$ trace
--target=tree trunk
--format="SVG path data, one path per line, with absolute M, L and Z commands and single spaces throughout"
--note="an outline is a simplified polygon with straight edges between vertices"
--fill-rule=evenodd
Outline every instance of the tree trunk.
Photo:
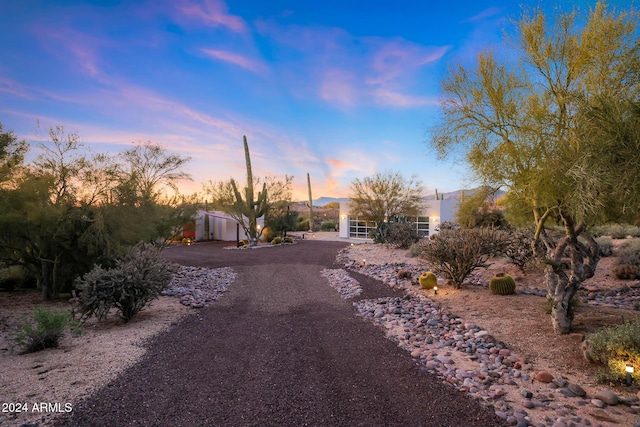
M 583 281 L 593 276 L 600 257 L 599 248 L 594 238 L 584 232 L 586 225 L 582 222 L 578 226 L 574 225 L 572 218 L 562 217 L 566 234 L 556 243 L 545 234 L 542 239 L 547 249 L 545 276 L 547 291 L 547 298 L 552 302 L 551 317 L 554 330 L 556 334 L 566 334 L 571 331 L 574 314 L 571 302 Z M 578 235 L 582 237 L 582 241 L 578 239 Z
M 45 260 L 41 260 L 41 267 L 42 268 L 41 275 L 41 289 L 42 295 L 44 300 L 51 300 L 51 292 L 50 273 L 51 267 L 49 261 Z
M 555 334 L 566 334 L 571 331 L 574 314 L 571 308 L 571 299 L 575 296 L 578 286 L 571 286 L 564 271 L 558 274 L 551 265 L 545 268 L 545 277 L 547 285 L 547 298 L 552 301 L 551 316 L 551 320 Z

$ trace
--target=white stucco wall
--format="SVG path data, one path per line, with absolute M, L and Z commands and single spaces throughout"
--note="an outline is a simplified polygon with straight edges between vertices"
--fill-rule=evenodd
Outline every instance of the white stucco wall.
M 232 218 L 223 212 L 217 211 L 206 211 L 200 210 L 196 212 L 195 223 L 195 235 L 196 241 L 211 240 L 236 241 L 237 233 L 237 221 Z M 208 217 L 209 223 L 209 236 L 205 236 L 205 217 Z M 239 231 L 240 239 L 249 239 L 240 225 Z M 264 224 L 264 218 L 259 218 L 257 222 L 261 228 Z
M 429 231 L 430 236 L 437 233 L 436 229 L 442 222 L 449 221 L 454 221 L 458 207 L 459 200 L 455 199 L 449 199 L 445 200 L 424 200 L 423 207 L 420 216 L 428 216 L 430 220 Z M 340 202 L 340 211 L 339 222 L 340 226 L 339 237 L 344 238 L 349 238 L 349 228 L 350 202 Z

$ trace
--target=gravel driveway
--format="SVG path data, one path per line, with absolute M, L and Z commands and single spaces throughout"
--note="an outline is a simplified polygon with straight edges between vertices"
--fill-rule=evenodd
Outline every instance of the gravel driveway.
M 344 301 L 319 273 L 324 268 L 336 268 L 335 255 L 345 244 L 340 242 L 302 241 L 294 245 L 252 250 L 223 250 L 220 242 L 168 248 L 165 257 L 182 264 L 214 268 L 228 266 L 238 272 L 238 279 L 216 304 L 198 311 L 148 343 L 149 350 L 144 358 L 104 389 L 74 407 L 73 418 L 58 421 L 57 426 L 454 426 L 500 426 L 500 422 L 494 413 L 421 369 L 407 353 L 385 338 L 383 331 L 358 317 L 351 303 Z M 367 298 L 396 294 L 375 280 L 362 282 Z

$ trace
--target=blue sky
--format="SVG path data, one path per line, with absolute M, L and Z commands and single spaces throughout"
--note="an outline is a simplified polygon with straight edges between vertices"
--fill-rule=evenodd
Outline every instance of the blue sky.
M 85 145 L 97 151 L 124 151 L 135 142 L 151 140 L 192 159 L 187 168 L 195 180 L 181 185 L 183 193 L 201 191 L 204 182 L 236 178 L 244 181 L 243 135 L 247 135 L 255 175 L 294 175 L 294 198 L 306 198 L 306 172 L 311 174 L 314 196 L 347 197 L 352 180 L 385 170 L 418 175 L 428 191 L 447 192 L 471 186 L 464 165 L 438 160 L 425 142 L 429 137 L 426 131 L 437 116 L 439 84 L 448 64 L 470 61 L 483 48 L 501 43 L 503 31 L 510 28 L 510 20 L 519 16 L 522 4 L 541 5 L 550 12 L 559 4 L 588 7 L 593 1 L 556 2 L 472 1 L 391 1 L 209 0 L 87 1 L 9 0 L 0 2 L 0 123 L 31 143 L 45 140 L 47 127 L 62 124 L 67 131 L 77 131 Z M 628 1 L 610 2 L 623 7 Z M 35 132 L 36 119 L 42 130 Z

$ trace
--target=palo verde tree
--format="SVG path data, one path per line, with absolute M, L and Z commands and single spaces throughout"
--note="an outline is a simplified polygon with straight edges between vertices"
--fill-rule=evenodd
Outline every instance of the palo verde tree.
M 396 217 L 415 216 L 420 209 L 423 189 L 421 183 L 414 174 L 411 178 L 406 179 L 398 172 L 384 171 L 386 172 L 378 172 L 372 176 L 366 177 L 361 180 L 357 178 L 351 183 L 350 192 L 350 210 L 352 214 L 367 220 L 373 221 L 379 225 L 393 221 Z
M 556 333 L 569 333 L 572 323 L 571 300 L 582 282 L 593 275 L 600 258 L 597 242 L 588 234 L 588 227 L 606 217 L 612 210 L 629 211 L 640 206 L 640 184 L 636 165 L 640 164 L 640 141 L 638 133 L 640 82 L 640 48 L 638 34 L 638 14 L 634 11 L 616 11 L 601 2 L 586 14 L 562 13 L 549 18 L 540 10 L 526 11 L 516 25 L 516 35 L 507 46 L 516 52 L 500 55 L 491 51 L 482 52 L 474 65 L 451 67 L 443 82 L 442 117 L 432 134 L 431 143 L 442 156 L 454 152 L 464 153 L 474 173 L 488 185 L 506 188 L 508 203 L 522 212 L 526 208 L 535 227 L 534 249 L 544 260 L 547 297 L 552 303 L 552 323 Z M 555 224 L 560 225 L 561 233 L 551 233 L 549 227 Z

